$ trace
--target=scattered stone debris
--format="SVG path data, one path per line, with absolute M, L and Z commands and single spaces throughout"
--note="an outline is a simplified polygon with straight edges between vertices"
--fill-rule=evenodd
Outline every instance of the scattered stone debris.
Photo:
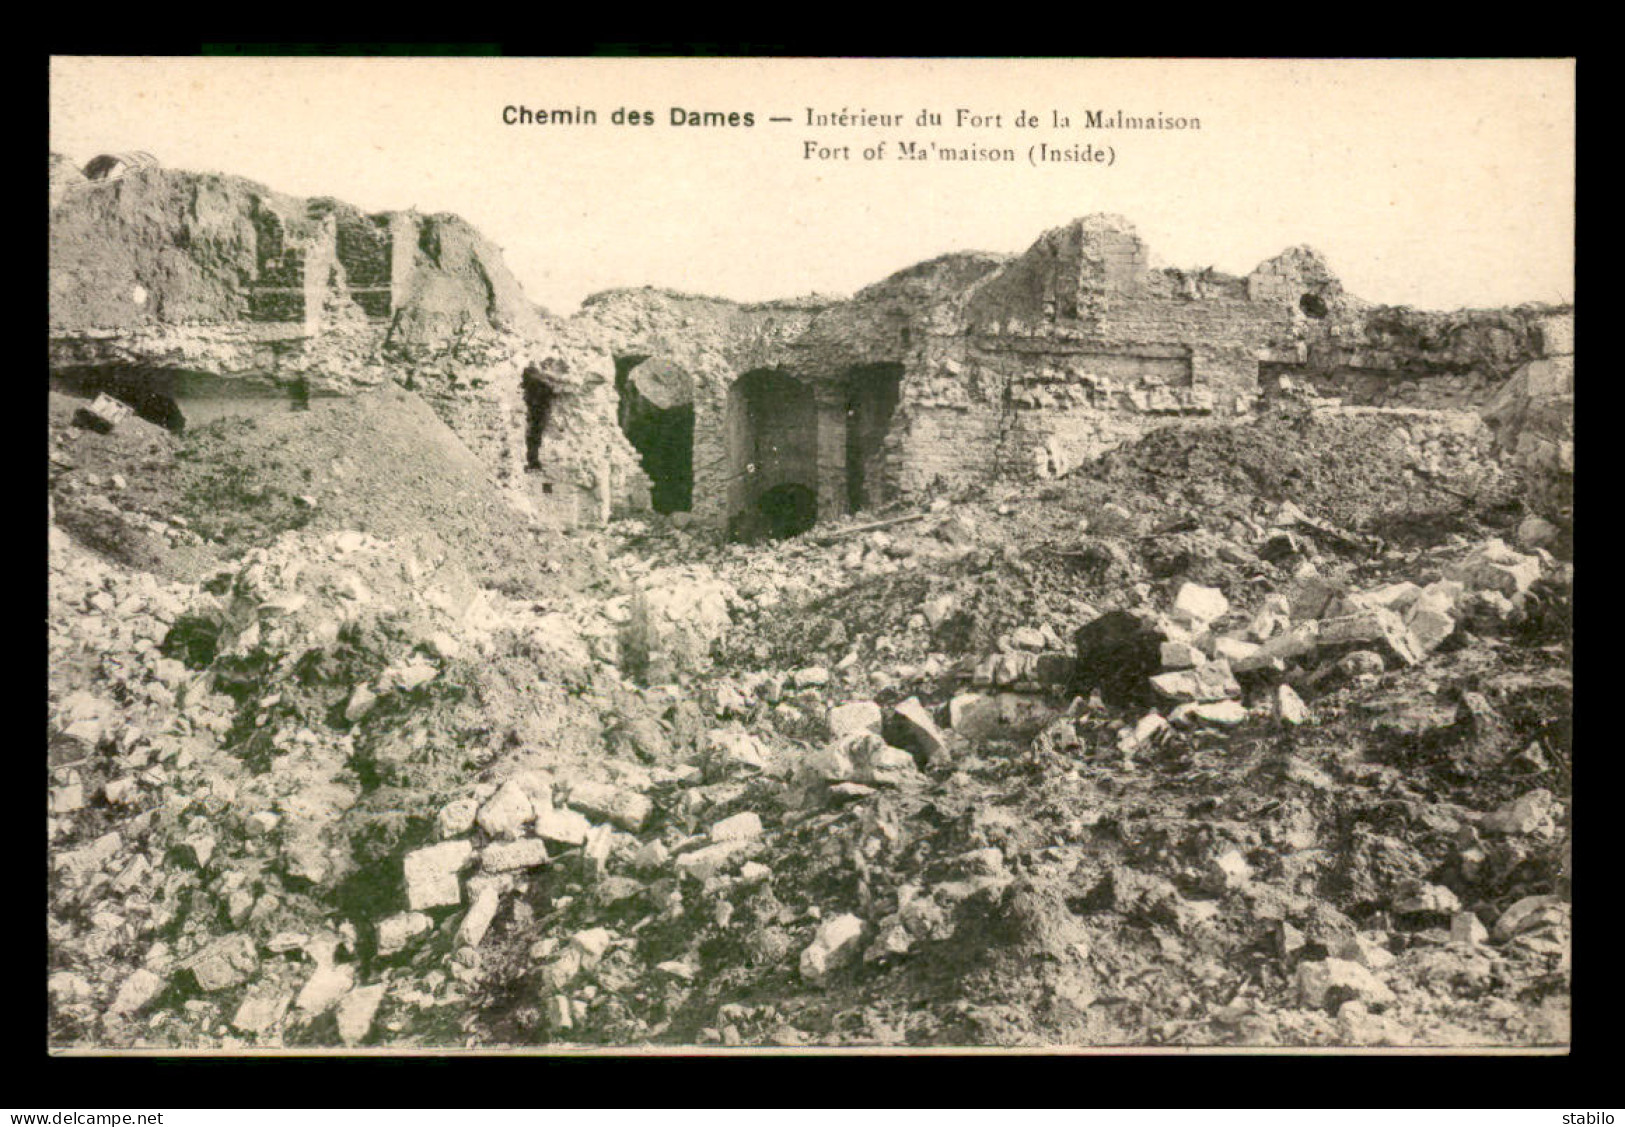
M 78 409 L 74 417 L 74 423 L 101 434 L 110 434 L 125 419 L 134 413 L 129 405 L 104 393 L 97 395 L 89 405 Z
M 51 413 L 48 772 L 50 1043 L 166 1049 L 583 1045 L 1554 1045 L 1568 1042 L 1572 722 L 1572 515 L 1553 503 L 1573 469 L 1561 408 L 1572 388 L 1567 310 L 1438 315 L 1371 309 L 1345 293 L 1313 251 L 1290 251 L 1243 280 L 1152 271 L 1131 227 L 1102 216 L 1049 233 L 1029 257 L 954 255 L 901 274 L 851 303 L 742 307 L 650 291 L 601 294 L 570 322 L 538 317 L 477 235 L 444 217 L 281 214 L 286 203 L 226 177 L 210 199 L 290 241 L 336 260 L 298 357 L 335 381 L 296 412 L 154 423 L 199 407 L 165 368 L 182 403 L 139 397 L 117 331 L 62 325 Z M 1138 376 L 1080 364 L 1079 326 L 1145 300 L 1227 318 L 1236 392 L 1192 384 L 1183 337 L 1136 356 Z M 771 417 L 808 447 L 763 470 L 704 428 Z M 781 335 L 843 372 L 842 396 L 800 395 L 773 378 Z M 152 216 L 195 216 L 193 180 L 155 168 L 120 182 L 131 208 L 165 191 Z M 925 369 L 869 344 L 868 310 L 894 330 L 919 307 L 944 326 L 915 338 Z M 242 370 L 241 342 L 206 321 L 185 327 L 188 363 Z M 944 432 L 935 462 L 885 429 L 899 404 Z M 287 319 L 290 286 L 233 294 L 266 325 Z M 693 448 L 686 471 L 650 453 L 671 433 Z M 65 188 L 60 239 L 94 222 Z M 127 315 L 96 289 L 87 325 Z M 251 246 L 229 277 L 270 277 Z M 847 402 L 851 444 L 823 442 Z M 431 269 L 406 293 L 380 281 Z M 405 459 L 398 429 L 428 452 Z

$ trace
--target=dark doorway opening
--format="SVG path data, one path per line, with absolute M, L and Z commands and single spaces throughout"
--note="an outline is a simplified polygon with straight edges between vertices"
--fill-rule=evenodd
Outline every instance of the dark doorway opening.
M 758 369 L 741 376 L 729 390 L 725 418 L 727 453 L 727 506 L 733 538 L 745 540 L 794 535 L 809 528 L 817 520 L 818 419 L 812 388 L 776 369 Z
M 527 416 L 526 431 L 526 469 L 538 471 L 541 467 L 539 456 L 540 443 L 548 423 L 556 394 L 555 389 L 546 383 L 537 365 L 529 365 L 522 374 L 522 386 Z
M 104 393 L 130 406 L 139 417 L 177 433 L 228 416 L 249 416 L 295 409 L 299 400 L 298 388 L 275 384 L 265 378 L 223 377 L 206 372 L 136 364 L 107 364 L 60 368 L 51 373 L 51 387 L 64 394 L 91 399 Z M 309 391 L 307 383 L 303 399 L 308 405 Z
M 759 497 L 755 506 L 757 518 L 755 530 L 758 536 L 768 539 L 782 539 L 797 535 L 813 527 L 817 519 L 817 496 L 812 489 L 798 483 L 784 483 L 768 490 Z
M 616 385 L 619 396 L 618 421 L 625 436 L 640 456 L 641 464 L 651 483 L 651 505 L 657 513 L 687 512 L 692 508 L 694 411 L 692 381 L 685 371 L 667 361 L 636 356 L 616 358 Z
M 903 365 L 896 363 L 886 363 L 853 368 L 847 375 L 848 388 L 846 442 L 846 475 L 848 508 L 853 512 L 876 505 L 882 501 L 884 441 L 899 400 Z

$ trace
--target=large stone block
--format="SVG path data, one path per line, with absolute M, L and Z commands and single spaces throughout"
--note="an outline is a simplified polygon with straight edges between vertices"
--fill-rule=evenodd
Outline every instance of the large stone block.
M 1374 608 L 1323 620 L 1320 624 L 1318 649 L 1334 653 L 1351 650 L 1370 650 L 1381 654 L 1388 665 L 1414 665 L 1420 658 L 1419 647 L 1398 615 L 1383 608 Z
M 1241 691 L 1228 661 L 1221 659 L 1192 669 L 1170 672 L 1151 677 L 1149 682 L 1158 694 L 1168 700 L 1184 702 L 1210 702 L 1240 697 Z
M 415 851 L 404 858 L 404 869 L 409 907 L 414 911 L 459 904 L 461 900 L 459 872 L 473 857 L 473 846 L 469 841 L 461 839 L 444 842 Z

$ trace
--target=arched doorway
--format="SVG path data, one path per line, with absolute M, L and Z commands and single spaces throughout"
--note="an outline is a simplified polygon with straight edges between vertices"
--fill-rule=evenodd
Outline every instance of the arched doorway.
M 776 369 L 758 369 L 741 375 L 729 390 L 725 414 L 727 458 L 727 509 L 731 537 L 746 540 L 791 536 L 810 528 L 817 518 L 817 473 L 818 451 L 817 413 L 812 388 Z
M 659 513 L 687 512 L 692 508 L 694 411 L 692 378 L 681 367 L 662 359 L 632 356 L 616 358 L 616 385 L 619 396 L 619 425 L 638 455 L 651 483 L 651 505 Z
M 51 374 L 51 388 L 70 395 L 92 399 L 103 392 L 129 405 L 143 419 L 176 432 L 203 425 L 223 417 L 248 417 L 309 407 L 312 396 L 308 381 L 301 376 L 278 384 L 267 377 L 224 377 L 206 372 L 142 364 L 118 363 L 57 368 Z
M 884 441 L 899 400 L 903 366 L 898 363 L 882 363 L 854 368 L 847 373 L 846 438 L 846 475 L 848 510 L 854 512 L 874 505 L 885 499 L 881 495 Z

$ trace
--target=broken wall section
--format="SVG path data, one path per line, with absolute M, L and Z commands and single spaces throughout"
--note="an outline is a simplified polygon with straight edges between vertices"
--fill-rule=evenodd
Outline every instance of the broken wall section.
M 1575 402 L 1574 385 L 1574 324 L 1572 311 L 1539 319 L 1533 335 L 1542 355 L 1518 367 L 1483 408 L 1484 421 L 1495 431 L 1497 447 L 1509 455 L 1524 470 L 1532 504 L 1545 515 L 1560 519 L 1572 518 L 1573 494 Z
M 956 323 L 945 331 L 940 314 L 910 360 L 903 386 L 893 471 L 900 490 L 966 487 L 1000 478 L 1051 478 L 1157 426 L 1249 412 L 1257 402 L 1260 354 L 1292 343 L 1309 331 L 1300 298 L 1313 294 L 1335 307 L 1342 292 L 1314 252 L 1301 247 L 1260 268 L 1263 285 L 1207 270 L 1190 272 L 1151 267 L 1149 253 L 1128 221 L 1118 216 L 1091 216 L 1045 234 L 1025 254 L 975 281 L 949 303 Z
M 692 508 L 694 479 L 694 386 L 692 377 L 679 365 L 667 359 L 632 356 L 615 358 L 618 420 L 621 431 L 636 450 L 649 481 L 649 505 L 657 514 L 689 513 Z
M 516 505 L 546 484 L 571 503 L 548 505 L 596 520 L 649 494 L 635 455 L 616 427 L 610 354 L 589 334 L 547 317 L 527 301 L 496 248 L 455 215 L 369 214 L 336 200 L 291 198 L 237 177 L 137 167 L 113 182 L 90 182 L 54 161 L 50 238 L 51 368 L 59 380 L 99 381 L 171 418 L 159 400 L 191 399 L 194 412 L 257 413 L 280 397 L 350 395 L 396 381 L 419 393 L 485 462 Z M 524 475 L 525 414 L 518 387 L 519 373 L 536 358 L 547 362 L 559 397 L 544 444 L 546 482 Z
M 481 332 L 465 338 L 460 346 L 436 351 L 416 350 L 413 359 L 396 361 L 400 382 L 417 392 L 485 465 L 492 480 L 522 512 L 558 528 L 601 524 L 616 513 L 647 511 L 650 486 L 634 450 L 616 424 L 615 366 L 608 349 L 580 326 L 554 318 L 541 318 L 527 334 Z M 527 465 L 527 432 L 532 424 L 533 402 L 527 402 L 524 373 L 533 366 L 546 393 L 545 420 L 539 437 L 536 468 Z
M 250 289 L 260 275 L 260 234 L 254 218 L 265 211 L 296 215 L 298 202 L 236 177 L 180 174 L 147 167 L 110 182 L 67 182 L 49 214 L 49 320 L 53 332 L 122 328 L 159 323 L 175 324 L 240 320 L 250 312 Z
M 1337 309 L 1289 348 L 1273 350 L 1261 359 L 1261 389 L 1266 400 L 1301 398 L 1334 399 L 1353 406 L 1441 410 L 1476 410 L 1486 405 L 1513 370 L 1547 353 L 1541 325 L 1572 320 L 1572 312 L 1562 307 L 1528 306 L 1507 310 L 1471 310 L 1440 312 L 1364 305 Z
M 687 379 L 692 398 L 690 519 L 702 526 L 723 532 L 736 515 L 750 508 L 769 485 L 753 491 L 742 484 L 750 459 L 743 450 L 754 432 L 745 424 L 744 390 L 734 393 L 741 376 L 763 369 L 803 376 L 795 344 L 830 300 L 817 298 L 750 305 L 648 288 L 605 292 L 588 298 L 579 314 L 570 321 L 625 364 L 638 356 L 666 371 L 680 371 Z M 615 420 L 621 407 L 614 406 L 608 417 Z M 640 369 L 634 364 L 627 369 L 629 377 Z M 654 481 L 647 485 L 652 506 Z M 647 466 L 638 466 L 640 475 L 647 477 Z

